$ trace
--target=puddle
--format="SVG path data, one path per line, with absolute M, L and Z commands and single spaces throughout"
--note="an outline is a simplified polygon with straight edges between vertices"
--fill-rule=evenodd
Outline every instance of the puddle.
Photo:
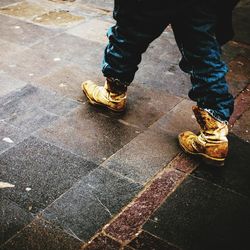
M 0 13 L 5 14 L 12 16 L 22 17 L 27 18 L 32 18 L 35 16 L 41 15 L 42 14 L 46 12 L 46 10 L 42 8 L 42 7 L 38 5 L 25 2 L 21 2 L 21 3 L 14 5 L 1 8 L 0 9 Z
M 78 22 L 84 19 L 84 17 L 72 15 L 67 11 L 62 10 L 58 11 L 51 11 L 34 18 L 33 21 L 36 23 L 38 23 L 46 25 L 67 25 L 73 22 Z

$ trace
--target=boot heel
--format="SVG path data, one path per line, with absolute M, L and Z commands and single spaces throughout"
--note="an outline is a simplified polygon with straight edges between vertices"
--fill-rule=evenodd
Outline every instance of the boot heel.
M 221 166 L 219 167 L 224 166 L 224 160 L 222 161 L 215 160 L 204 157 L 202 157 L 203 162 L 207 164 L 208 165 L 217 166 Z

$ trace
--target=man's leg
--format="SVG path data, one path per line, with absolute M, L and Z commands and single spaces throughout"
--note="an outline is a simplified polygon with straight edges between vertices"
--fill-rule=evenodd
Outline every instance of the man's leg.
M 107 79 L 106 83 L 104 87 L 100 87 L 90 81 L 83 83 L 82 89 L 92 104 L 96 104 L 105 106 L 115 111 L 122 111 L 125 107 L 126 94 L 127 87 L 133 80 L 139 64 L 141 60 L 141 56 L 146 50 L 151 42 L 163 32 L 169 22 L 163 9 L 164 1 L 160 0 L 156 0 L 153 10 L 150 1 L 120 0 L 116 0 L 115 3 L 114 14 L 114 18 L 117 22 L 115 26 L 111 27 L 108 31 L 107 35 L 109 39 L 109 43 L 105 49 L 102 72 Z
M 201 128 L 201 134 L 197 136 L 190 132 L 182 133 L 179 137 L 180 145 L 189 153 L 202 155 L 204 159 L 209 159 L 213 163 L 223 164 L 228 151 L 228 144 L 226 136 L 228 132 L 227 122 L 232 114 L 234 102 L 232 95 L 228 92 L 228 85 L 225 78 L 228 69 L 226 65 L 221 59 L 221 51 L 220 46 L 215 37 L 216 19 L 215 9 L 209 1 L 201 1 L 201 3 L 197 4 L 182 14 L 180 19 L 176 19 L 172 24 L 177 43 L 179 47 L 183 57 L 180 63 L 181 69 L 191 75 L 192 88 L 189 93 L 189 97 L 196 102 L 198 107 L 194 107 L 194 113 Z

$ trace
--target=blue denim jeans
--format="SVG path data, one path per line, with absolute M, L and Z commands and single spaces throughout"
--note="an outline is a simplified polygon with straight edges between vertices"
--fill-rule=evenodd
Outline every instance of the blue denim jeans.
M 115 26 L 111 27 L 108 31 L 107 35 L 109 39 L 109 43 L 105 49 L 102 72 L 107 77 L 112 77 L 118 79 L 124 84 L 129 85 L 133 80 L 139 64 L 141 61 L 141 56 L 146 50 L 151 42 L 159 36 L 170 23 L 175 35 L 176 42 L 182 55 L 180 63 L 180 68 L 185 72 L 190 74 L 191 78 L 192 87 L 189 92 L 189 96 L 192 100 L 196 101 L 198 106 L 209 111 L 214 117 L 222 121 L 228 121 L 233 111 L 234 100 L 228 89 L 228 85 L 225 78 L 228 69 L 225 63 L 221 59 L 221 48 L 215 36 L 216 22 L 215 6 L 209 1 L 201 0 L 195 4 L 177 6 L 167 5 L 166 1 L 160 0 L 149 1 L 147 0 L 115 0 L 114 19 L 117 21 Z

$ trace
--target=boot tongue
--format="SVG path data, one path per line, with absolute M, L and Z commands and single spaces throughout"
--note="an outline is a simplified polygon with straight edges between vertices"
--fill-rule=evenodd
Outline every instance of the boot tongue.
M 193 109 L 194 114 L 200 126 L 203 131 L 212 130 L 214 130 L 218 128 L 218 124 L 217 120 L 212 117 L 208 112 L 202 109 L 197 106 L 194 106 Z

